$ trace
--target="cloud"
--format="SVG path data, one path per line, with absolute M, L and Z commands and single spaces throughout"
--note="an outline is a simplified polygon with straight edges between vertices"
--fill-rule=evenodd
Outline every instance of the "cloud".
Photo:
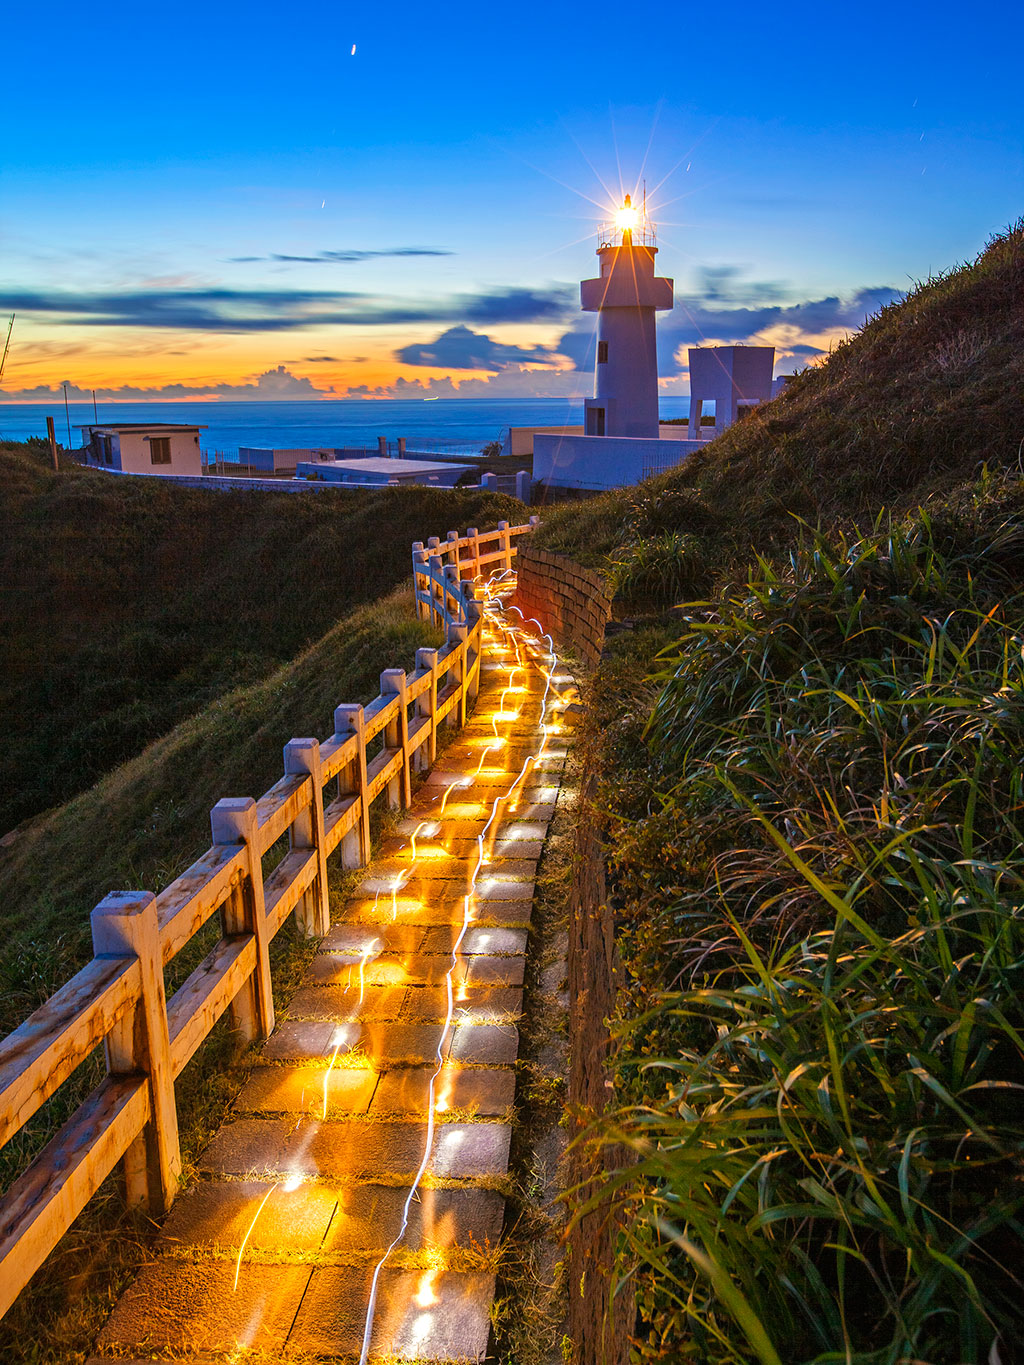
M 282 331 L 325 325 L 359 326 L 457 322 L 492 324 L 560 320 L 572 311 L 576 291 L 556 286 L 547 290 L 511 288 L 418 301 L 339 291 L 202 288 L 179 287 L 103 293 L 27 291 L 0 292 L 0 311 L 55 317 L 70 325 L 240 333 Z
M 304 357 L 302 363 L 342 363 L 339 357 L 327 355 L 314 356 Z
M 752 293 L 758 286 L 738 288 L 733 270 L 725 269 L 701 277 L 702 290 L 678 297 L 672 311 L 658 317 L 658 348 L 659 374 L 665 379 L 686 371 L 688 347 L 739 344 L 775 344 L 778 361 L 793 357 L 805 358 L 825 353 L 829 340 L 858 329 L 870 315 L 902 295 L 890 286 L 865 287 L 846 299 L 836 296 L 787 304 L 767 301 L 757 305 L 751 302 L 735 303 L 735 295 Z M 581 319 L 557 343 L 558 352 L 572 361 L 577 370 L 586 371 L 594 366 L 594 323 Z
M 455 254 L 451 250 L 413 247 L 398 247 L 389 249 L 369 250 L 325 250 L 309 255 L 274 253 L 264 256 L 245 256 L 228 258 L 230 263 L 253 263 L 257 262 L 319 264 L 349 264 L 377 258 L 398 257 L 443 257 Z
M 168 400 L 195 398 L 218 398 L 248 400 L 316 399 L 337 396 L 332 389 L 317 389 L 308 378 L 295 375 L 280 365 L 259 375 L 254 382 L 239 384 L 224 383 L 200 385 L 190 385 L 178 383 L 149 387 L 127 385 L 113 388 L 96 388 L 97 399 L 133 401 Z M 41 385 L 23 390 L 0 390 L 0 400 L 27 402 L 63 398 L 64 384 L 52 386 Z M 70 381 L 66 384 L 68 396 L 72 401 L 91 400 L 92 389 L 81 388 Z
M 545 347 L 527 348 L 498 342 L 463 325 L 457 325 L 443 332 L 432 342 L 411 344 L 394 351 L 395 358 L 405 364 L 498 372 L 512 365 L 531 363 L 551 366 L 557 358 Z

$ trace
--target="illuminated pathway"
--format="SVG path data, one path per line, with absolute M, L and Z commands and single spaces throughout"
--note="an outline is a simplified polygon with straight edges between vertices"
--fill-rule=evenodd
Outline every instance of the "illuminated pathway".
M 565 751 L 559 719 L 566 679 L 547 682 L 551 660 L 543 643 L 489 622 L 477 710 L 442 755 L 346 907 L 332 911 L 333 926 L 235 1105 L 234 1117 L 219 1131 L 200 1163 L 203 1177 L 176 1202 L 158 1247 L 158 1256 L 121 1299 L 99 1341 L 100 1359 L 159 1351 L 178 1361 L 256 1358 L 392 1356 L 407 1360 L 478 1360 L 486 1354 L 496 1251 L 503 1225 L 502 1178 L 507 1171 L 524 966 L 536 866 L 559 789 Z M 432 1090 L 435 1127 L 428 1133 Z

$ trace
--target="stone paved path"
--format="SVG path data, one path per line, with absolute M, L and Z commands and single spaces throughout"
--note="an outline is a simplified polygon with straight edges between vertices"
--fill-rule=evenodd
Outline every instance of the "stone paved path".
M 359 1356 L 375 1267 L 400 1229 L 404 1204 L 424 1154 L 429 1087 L 440 1039 L 444 1063 L 435 1086 L 436 1124 L 427 1171 L 410 1206 L 408 1233 L 380 1272 L 369 1356 L 436 1361 L 479 1360 L 486 1356 L 497 1244 L 502 1232 L 523 978 L 536 866 L 559 789 L 565 753 L 563 736 L 549 733 L 546 753 L 511 799 L 500 802 L 452 982 L 454 1018 L 446 1033 L 447 975 L 478 858 L 478 841 L 494 805 L 541 743 L 543 678 L 535 663 L 513 675 L 516 654 L 491 626 L 476 711 L 439 759 L 409 810 L 334 923 L 224 1125 L 201 1159 L 202 1178 L 176 1202 L 159 1241 L 156 1258 L 125 1293 L 101 1335 L 94 1361 L 159 1353 L 178 1360 L 237 1359 L 248 1350 L 269 1359 Z

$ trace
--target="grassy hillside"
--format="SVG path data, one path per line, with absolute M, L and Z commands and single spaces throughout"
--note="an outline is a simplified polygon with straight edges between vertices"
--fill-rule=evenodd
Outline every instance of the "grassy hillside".
M 636 1160 L 602 1194 L 624 1210 L 616 1270 L 637 1286 L 636 1363 L 906 1365 L 1011 1365 L 1024 1338 L 1024 979 L 1024 796 L 1019 755 L 1024 744 L 1024 483 L 1017 450 L 1024 433 L 1024 230 L 1016 228 L 968 267 L 927 285 L 881 315 L 824 366 L 674 474 L 546 517 L 543 540 L 602 564 L 618 587 L 634 628 L 619 634 L 589 688 L 586 746 L 602 777 L 597 814 L 606 840 L 623 973 L 615 1030 L 615 1106 L 588 1139 L 632 1147 Z
M 348 615 L 313 645 L 265 679 L 226 694 L 67 803 L 31 821 L 9 847 L 0 850 L 0 903 L 4 908 L 0 971 L 0 1035 L 7 1033 L 91 957 L 89 910 L 107 890 L 126 886 L 158 890 L 210 845 L 209 809 L 222 795 L 260 795 L 280 776 L 283 745 L 295 735 L 325 736 L 331 729 L 333 706 L 342 701 L 368 701 L 377 694 L 383 668 L 413 666 L 416 647 L 441 643 L 435 630 L 413 616 L 410 591 L 403 590 Z M 110 1307 L 145 1253 L 153 1229 L 124 1215 L 114 1175 L 0 1324 L 0 1358 L 11 1363 L 63 1365 L 84 1361 Z M 244 1080 L 224 1020 L 178 1079 L 176 1088 L 185 1170 L 204 1147 Z M 102 1049 L 77 1071 L 0 1155 L 0 1188 L 6 1185 L 73 1110 L 102 1073 Z M 276 1001 L 282 1008 L 300 975 L 309 948 L 287 925 L 271 945 Z M 216 917 L 168 969 L 168 994 L 210 947 L 220 928 Z M 331 867 L 332 892 L 339 892 L 345 875 Z
M 219 493 L 178 488 L 157 479 L 116 478 L 73 466 L 54 475 L 45 455 L 27 446 L 0 446 L 0 710 L 4 717 L 5 743 L 0 754 L 0 834 L 47 807 L 61 803 L 225 692 L 263 678 L 319 637 L 344 613 L 387 592 L 408 578 L 411 542 L 426 535 L 522 517 L 523 507 L 510 497 L 427 488 L 287 494 Z

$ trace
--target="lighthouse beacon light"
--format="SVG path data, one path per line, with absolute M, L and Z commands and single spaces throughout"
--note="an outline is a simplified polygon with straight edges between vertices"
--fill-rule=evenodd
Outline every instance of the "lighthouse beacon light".
M 627 193 L 600 236 L 597 252 L 600 276 L 581 282 L 581 307 L 598 315 L 594 398 L 585 400 L 585 434 L 589 436 L 659 439 L 658 384 L 655 313 L 673 307 L 673 280 L 655 276 L 656 234 L 646 215 L 646 195 L 638 208 Z

